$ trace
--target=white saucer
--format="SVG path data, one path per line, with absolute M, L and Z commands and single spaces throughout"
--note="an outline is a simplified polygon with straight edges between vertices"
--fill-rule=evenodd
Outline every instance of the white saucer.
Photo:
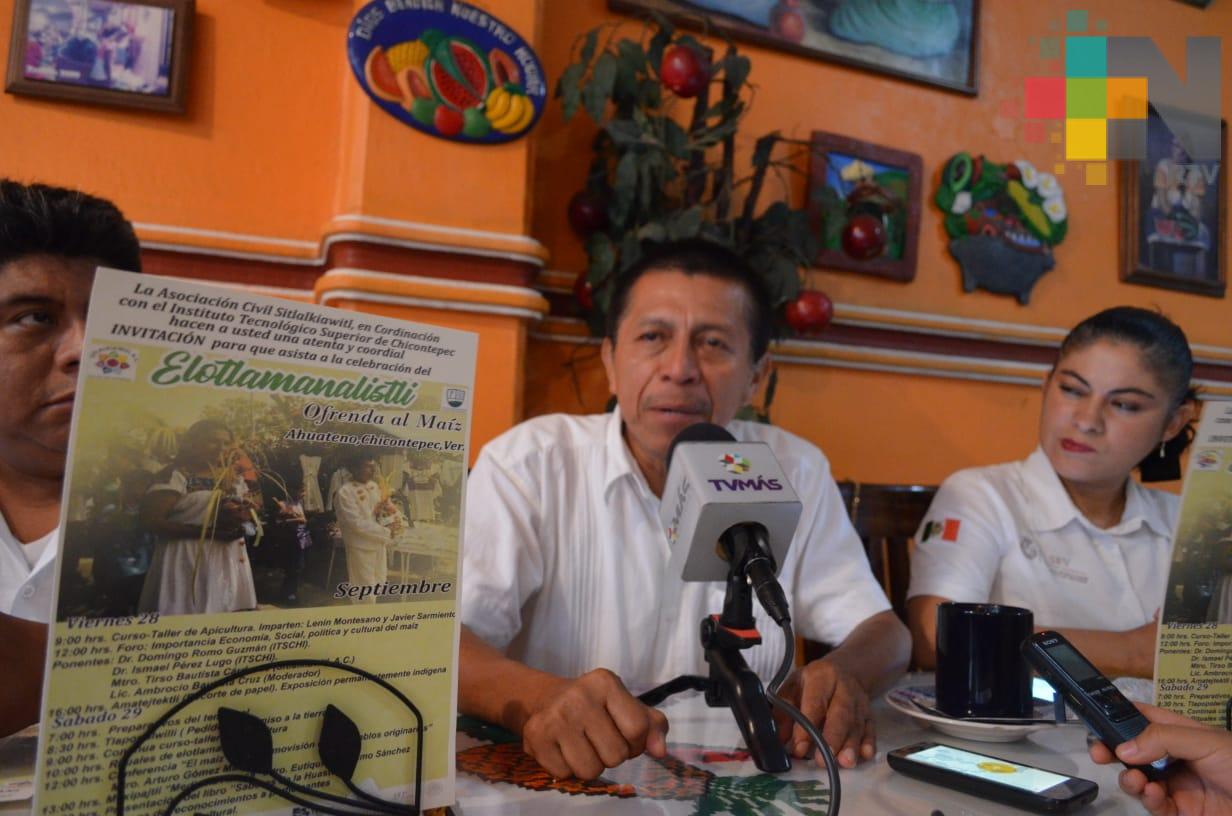
M 927 712 L 919 708 L 913 701 L 917 701 L 925 706 L 934 707 L 936 702 L 933 685 L 908 685 L 893 689 L 885 695 L 885 699 L 892 707 L 923 724 L 932 727 L 941 732 L 958 738 L 986 742 L 1011 742 L 1019 740 L 1034 732 L 1055 727 L 1055 723 L 986 723 L 957 719 Z M 1051 716 L 1052 704 L 1043 704 L 1037 715 L 1043 718 Z

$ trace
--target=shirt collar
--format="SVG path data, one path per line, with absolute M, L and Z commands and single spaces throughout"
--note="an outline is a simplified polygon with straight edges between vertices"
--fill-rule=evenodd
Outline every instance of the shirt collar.
M 1030 512 L 1032 526 L 1038 531 L 1058 530 L 1076 518 L 1081 518 L 1081 514 L 1073 503 L 1043 450 L 1038 446 L 1023 463 L 1022 474 L 1025 488 L 1031 503 Z
M 1162 512 L 1161 503 L 1150 499 L 1147 493 L 1148 489 L 1131 477 L 1127 486 L 1127 500 L 1121 523 L 1109 531 L 1112 532 L 1129 532 L 1144 524 L 1158 535 L 1168 537 L 1172 536 L 1172 530 Z
M 623 437 L 623 421 L 620 415 L 620 408 L 618 404 L 607 416 L 607 422 L 605 432 L 605 450 L 606 468 L 604 484 L 605 495 L 619 480 L 627 477 L 640 485 L 649 494 L 649 488 Z
M 646 496 L 658 501 L 651 491 L 643 473 L 633 456 L 623 436 L 623 420 L 620 415 L 620 406 L 618 404 L 608 415 L 605 438 L 606 467 L 604 485 L 605 495 L 619 479 L 626 477 L 630 478 Z M 734 421 L 725 426 L 739 441 L 742 437 L 739 427 L 740 423 Z
M 1022 471 L 1025 485 L 1031 501 L 1032 526 L 1039 532 L 1059 529 L 1075 519 L 1086 526 L 1094 528 L 1074 504 L 1044 452 L 1039 447 L 1024 461 Z M 1171 532 L 1157 502 L 1151 501 L 1145 494 L 1146 489 L 1131 477 L 1127 485 L 1126 505 L 1120 523 L 1102 531 L 1116 536 L 1132 533 L 1145 524 L 1156 534 L 1170 536 Z
M 46 535 L 26 544 L 21 543 L 8 526 L 6 518 L 0 512 L 0 545 L 5 546 L 12 550 L 17 558 L 21 558 L 23 564 L 27 564 L 22 548 L 46 540 L 41 553 L 35 564 L 30 567 L 31 574 L 41 569 L 56 556 L 58 549 L 57 544 L 59 533 L 59 527 L 54 528 Z

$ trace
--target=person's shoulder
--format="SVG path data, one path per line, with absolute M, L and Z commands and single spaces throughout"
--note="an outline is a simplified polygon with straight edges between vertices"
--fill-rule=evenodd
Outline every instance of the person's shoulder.
M 809 467 L 829 471 L 829 460 L 817 445 L 787 430 L 770 424 L 741 420 L 735 420 L 727 427 L 738 440 L 748 442 L 765 442 L 771 449 L 782 466 L 790 465 Z
M 989 520 L 996 519 L 1012 519 L 1015 515 L 1012 508 L 1022 504 L 1026 499 L 1022 496 L 1020 470 L 1023 462 L 1008 462 L 997 464 L 964 468 L 953 473 L 942 481 L 933 500 L 931 512 L 938 512 L 985 517 Z
M 976 466 L 960 469 L 944 479 L 940 488 L 954 491 L 985 491 L 990 489 L 1003 495 L 1009 490 L 1022 464 L 1016 461 L 990 465 Z
M 1171 528 L 1179 511 L 1181 498 L 1178 494 L 1165 490 L 1144 485 L 1131 478 L 1130 482 L 1134 489 L 1138 491 L 1143 500 L 1159 513 L 1166 525 Z
M 1149 485 L 1133 480 L 1133 483 L 1141 493 L 1143 497 L 1162 506 L 1171 506 L 1179 504 L 1181 497 L 1180 495 L 1171 491 Z
M 480 455 L 505 465 L 513 465 L 531 458 L 566 455 L 585 449 L 601 448 L 605 443 L 606 428 L 612 419 L 611 414 L 578 415 L 559 413 L 540 416 L 522 422 L 491 440 L 483 448 Z

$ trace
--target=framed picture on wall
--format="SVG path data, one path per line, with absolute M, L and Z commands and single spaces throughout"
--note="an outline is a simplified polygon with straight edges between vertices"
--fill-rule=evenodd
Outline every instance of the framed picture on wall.
M 735 39 L 971 95 L 977 94 L 978 17 L 980 0 L 907 0 L 901 3 L 884 0 L 608 0 L 612 10 L 631 13 L 659 12 L 687 27 L 718 30 Z
M 180 113 L 184 110 L 191 27 L 194 14 L 194 0 L 16 0 L 7 67 L 6 92 L 98 104 Z
M 1222 165 L 1227 153 L 1226 123 L 1221 123 L 1221 160 L 1192 160 L 1154 107 L 1148 109 L 1146 136 L 1147 160 L 1121 162 L 1122 209 L 1122 281 L 1221 297 L 1226 293 L 1227 244 L 1226 183 Z
M 917 154 L 885 147 L 836 134 L 814 131 L 811 138 L 807 207 L 810 223 L 819 240 L 820 252 L 815 265 L 863 273 L 905 282 L 914 279 L 916 272 L 923 178 L 921 157 Z

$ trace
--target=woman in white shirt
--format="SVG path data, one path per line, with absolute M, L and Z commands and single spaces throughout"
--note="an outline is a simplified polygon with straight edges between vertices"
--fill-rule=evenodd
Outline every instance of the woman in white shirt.
M 1107 675 L 1152 675 L 1157 615 L 1164 598 L 1178 496 L 1141 486 L 1130 473 L 1174 470 L 1167 478 L 1179 478 L 1178 458 L 1190 438 L 1187 427 L 1193 415 L 1192 356 L 1183 331 L 1161 314 L 1133 307 L 1115 307 L 1086 319 L 1069 333 L 1044 384 L 1037 449 L 1024 461 L 959 471 L 942 484 L 916 536 L 907 606 L 916 663 L 930 668 L 935 662 L 936 608 L 945 601 L 998 603 L 1032 609 L 1037 629 L 1059 629 Z
M 224 455 L 234 442 L 230 429 L 216 420 L 200 420 L 186 431 L 176 460 L 157 475 L 140 508 L 140 525 L 158 538 L 138 608 L 163 614 L 186 614 L 228 612 L 255 608 L 257 604 L 253 574 L 245 546 L 241 524 L 251 508 L 244 496 L 248 491 Z

